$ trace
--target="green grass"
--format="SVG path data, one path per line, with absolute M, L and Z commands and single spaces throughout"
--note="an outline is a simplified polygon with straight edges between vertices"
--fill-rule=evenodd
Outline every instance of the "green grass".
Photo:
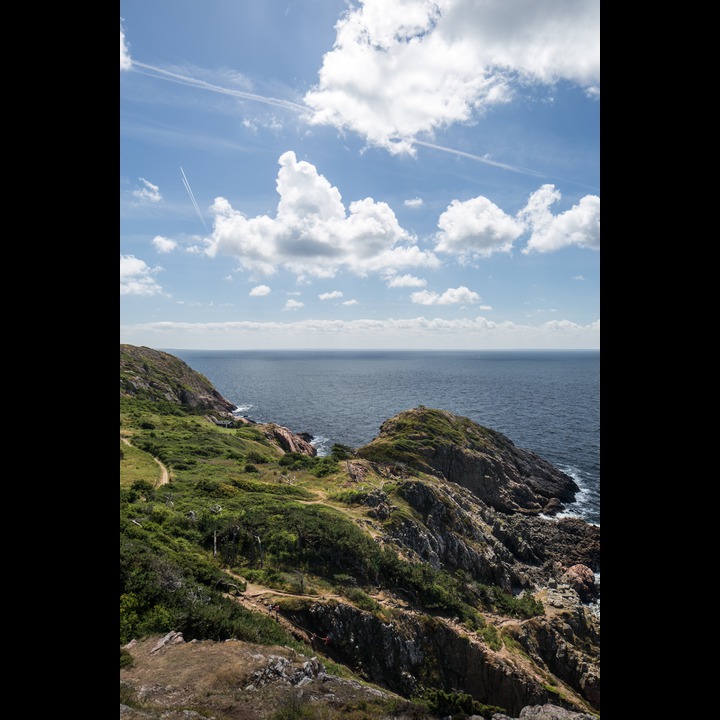
M 120 441 L 121 458 L 120 463 L 120 487 L 130 487 L 134 481 L 144 480 L 154 485 L 158 483 L 161 478 L 162 474 L 161 468 L 150 454 L 133 446 Z

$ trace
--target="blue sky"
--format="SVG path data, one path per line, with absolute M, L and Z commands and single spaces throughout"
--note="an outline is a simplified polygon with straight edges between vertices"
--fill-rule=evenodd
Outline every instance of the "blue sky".
M 600 348 L 600 199 L 599 0 L 262 0 L 120 0 L 120 342 L 170 349 L 376 348 L 429 349 Z

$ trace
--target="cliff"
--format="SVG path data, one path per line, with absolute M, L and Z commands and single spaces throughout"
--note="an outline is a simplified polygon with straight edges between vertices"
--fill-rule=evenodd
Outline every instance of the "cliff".
M 185 362 L 170 354 L 145 347 L 120 344 L 120 394 L 157 403 L 161 401 L 178 405 L 191 412 L 211 412 L 223 416 L 230 416 L 235 406 L 220 395 L 207 378 L 193 370 Z
M 326 707 L 325 719 L 354 713 L 362 703 L 367 720 L 388 716 L 424 718 L 477 714 L 486 717 L 592 717 L 600 710 L 600 626 L 595 575 L 600 566 L 600 529 L 577 519 L 550 517 L 578 493 L 574 480 L 534 453 L 516 447 L 508 437 L 444 410 L 418 407 L 388 418 L 373 441 L 358 449 L 334 448 L 331 456 L 319 458 L 305 436 L 272 424 L 219 427 L 207 418 L 233 409 L 206 380 L 174 357 L 148 349 L 121 346 L 121 533 L 121 642 L 137 663 L 120 671 L 124 690 L 152 718 L 153 704 L 141 688 L 157 687 L 158 716 L 172 707 L 202 706 L 217 717 L 262 720 L 310 698 Z M 167 465 L 171 482 L 153 489 L 138 483 L 122 453 L 127 445 Z M 198 664 L 190 675 L 212 674 L 213 700 L 206 698 L 207 683 L 180 699 L 170 669 L 163 680 L 159 667 L 174 663 Z M 218 642 L 237 641 L 232 662 L 247 669 L 230 676 L 206 666 Z M 175 643 L 150 651 L 150 641 L 172 630 Z M 273 660 L 256 643 L 275 645 Z M 303 705 L 302 716 L 312 720 L 310 706 Z M 313 656 L 326 665 L 306 665 Z M 128 705 L 123 715 L 136 717 Z M 192 654 L 181 649 L 194 643 Z

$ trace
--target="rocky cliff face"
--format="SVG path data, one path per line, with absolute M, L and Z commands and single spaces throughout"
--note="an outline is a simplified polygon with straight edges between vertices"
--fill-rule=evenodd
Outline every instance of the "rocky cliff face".
M 379 436 L 346 460 L 307 507 L 316 509 L 341 488 L 355 498 L 346 515 L 381 547 L 415 568 L 429 568 L 448 579 L 471 611 L 460 619 L 447 612 L 429 610 L 419 593 L 380 573 L 362 592 L 375 603 L 375 611 L 345 596 L 266 595 L 281 603 L 280 616 L 309 644 L 323 638 L 322 653 L 368 680 L 409 699 L 428 687 L 468 693 L 479 702 L 504 708 L 514 718 L 591 718 L 581 710 L 600 710 L 600 633 L 595 574 L 600 568 L 600 529 L 578 519 L 550 517 L 574 498 L 579 489 L 572 479 L 535 454 L 519 448 L 501 434 L 446 411 L 420 407 L 393 416 L 381 426 Z M 182 405 L 194 414 L 227 416 L 234 407 L 216 392 L 209 381 L 172 356 L 145 348 L 121 346 L 121 394 Z M 308 437 L 272 423 L 253 426 L 284 453 L 317 454 Z M 487 599 L 495 590 L 504 592 L 505 602 L 527 596 L 542 606 L 528 614 L 519 614 Z M 334 572 L 347 579 L 354 566 L 337 552 Z M 291 534 L 286 534 L 284 552 L 289 556 L 295 551 Z M 335 576 L 321 577 L 323 588 L 331 587 Z M 332 512 L 343 513 L 342 501 L 334 500 Z M 262 538 L 271 556 L 270 539 Z M 308 487 L 317 491 L 318 477 Z
M 178 404 L 194 413 L 215 413 L 222 417 L 230 416 L 235 406 L 220 395 L 207 378 L 193 370 L 180 359 L 167 353 L 144 347 L 120 344 L 120 393 L 153 401 L 161 401 Z
M 517 448 L 510 439 L 495 431 L 478 425 L 467 418 L 456 416 L 449 412 L 421 406 L 401 413 L 384 422 L 376 439 L 357 451 L 362 457 L 394 459 L 435 474 L 469 489 L 485 503 L 496 510 L 507 513 L 521 512 L 554 514 L 563 508 L 562 502 L 572 502 L 579 488 L 573 479 L 533 452 Z

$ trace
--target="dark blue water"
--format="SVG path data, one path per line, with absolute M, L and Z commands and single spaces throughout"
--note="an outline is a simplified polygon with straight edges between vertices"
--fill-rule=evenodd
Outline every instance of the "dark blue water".
M 503 433 L 521 448 L 534 451 L 573 477 L 582 490 L 574 504 L 567 507 L 567 515 L 577 516 L 596 524 L 600 523 L 600 363 L 599 351 L 222 351 L 167 350 L 207 377 L 223 396 L 238 407 L 238 413 L 258 422 L 274 422 L 297 432 L 309 432 L 320 454 L 327 454 L 334 442 L 357 448 L 377 436 L 381 423 L 399 412 L 420 405 L 447 410 Z

